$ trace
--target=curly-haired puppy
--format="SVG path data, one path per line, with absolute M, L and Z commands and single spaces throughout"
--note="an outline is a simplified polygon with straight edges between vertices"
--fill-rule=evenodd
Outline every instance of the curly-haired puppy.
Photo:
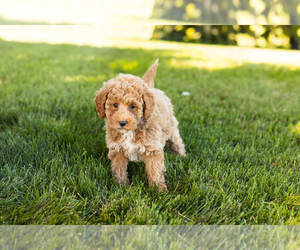
M 168 150 L 181 156 L 185 156 L 185 148 L 179 133 L 178 127 L 178 122 L 173 115 L 173 110 L 170 99 L 161 91 L 154 87 L 154 80 L 158 63 L 158 59 L 148 70 L 145 74 L 142 79 L 138 77 L 128 74 L 119 74 L 116 78 L 104 83 L 103 87 L 96 94 L 95 103 L 98 114 L 101 119 L 106 118 L 106 140 L 109 151 L 108 158 L 112 161 L 111 166 L 112 173 L 118 183 L 124 184 L 128 184 L 127 169 L 127 165 L 128 161 L 141 161 L 145 162 L 148 179 L 150 185 L 157 185 L 161 191 L 167 191 L 164 176 L 166 169 L 164 163 L 164 147 L 167 142 Z

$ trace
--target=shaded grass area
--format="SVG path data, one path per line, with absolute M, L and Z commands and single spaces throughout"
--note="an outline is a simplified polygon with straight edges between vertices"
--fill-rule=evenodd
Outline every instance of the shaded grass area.
M 300 198 L 299 178 L 300 152 L 296 137 L 291 132 L 291 126 L 300 120 L 299 106 L 300 100 L 300 67 L 247 63 L 239 65 L 235 61 L 206 58 L 203 53 L 191 50 L 188 45 L 183 44 L 181 51 L 156 49 L 153 42 L 153 50 L 133 48 L 95 48 L 86 46 L 35 44 L 28 44 L 0 41 L 0 224 L 246 224 L 299 224 Z M 129 188 L 119 187 L 111 176 L 105 141 L 104 121 L 97 116 L 93 100 L 95 92 L 102 86 L 102 82 L 114 77 L 121 72 L 142 76 L 146 70 L 157 58 L 161 58 L 155 84 L 171 98 L 176 116 L 180 123 L 179 128 L 188 153 L 187 158 L 181 158 L 165 152 L 166 178 L 169 194 L 160 194 L 149 188 L 143 163 L 130 163 L 128 172 L 132 183 Z M 191 96 L 181 96 L 182 91 L 189 91 Z

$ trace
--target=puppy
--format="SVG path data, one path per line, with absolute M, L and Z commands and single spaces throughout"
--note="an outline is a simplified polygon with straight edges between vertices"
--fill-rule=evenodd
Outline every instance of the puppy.
M 148 70 L 145 74 L 142 79 L 138 77 L 128 74 L 119 74 L 116 78 L 104 83 L 102 88 L 96 92 L 95 103 L 98 115 L 101 119 L 105 118 L 106 137 L 106 141 L 109 152 L 108 157 L 111 161 L 111 170 L 113 175 L 118 183 L 128 185 L 127 168 L 128 161 L 132 161 L 137 162 L 141 161 L 145 162 L 149 184 L 158 186 L 160 191 L 167 191 L 164 175 L 166 170 L 164 162 L 164 146 L 167 144 L 169 151 L 180 156 L 185 156 L 185 148 L 179 133 L 177 120 L 174 116 L 171 101 L 164 93 L 154 87 L 154 80 L 158 63 L 158 59 Z

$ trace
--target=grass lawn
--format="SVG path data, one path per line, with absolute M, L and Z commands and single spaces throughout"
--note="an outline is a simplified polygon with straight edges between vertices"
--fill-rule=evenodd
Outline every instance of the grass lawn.
M 265 50 L 261 49 L 243 49 L 236 47 L 179 44 L 166 42 L 133 42 L 131 47 L 105 47 L 99 48 L 87 46 L 35 44 L 0 41 L 0 224 L 12 224 L 256 224 L 300 224 L 300 147 L 298 139 L 292 132 L 292 128 L 300 119 L 300 63 L 295 64 L 290 60 L 268 60 L 261 55 L 266 53 L 290 54 L 300 56 L 299 52 Z M 95 92 L 101 87 L 103 82 L 122 72 L 142 76 L 146 70 L 158 57 L 160 61 L 155 85 L 171 98 L 179 125 L 180 132 L 187 149 L 188 157 L 181 158 L 165 152 L 166 176 L 169 194 L 159 194 L 149 188 L 144 163 L 130 163 L 128 171 L 132 185 L 128 188 L 118 187 L 111 175 L 105 140 L 104 121 L 98 118 L 93 100 Z M 181 96 L 182 91 L 189 91 L 191 96 Z M 244 53 L 249 53 L 252 61 L 247 60 Z

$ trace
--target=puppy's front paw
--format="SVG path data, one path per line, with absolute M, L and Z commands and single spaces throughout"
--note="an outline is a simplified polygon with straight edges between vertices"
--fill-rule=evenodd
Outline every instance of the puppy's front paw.
M 169 192 L 167 188 L 167 185 L 165 184 L 161 184 L 157 186 L 155 183 L 149 184 L 149 186 L 151 187 L 149 188 L 155 191 L 157 191 L 161 193 L 167 193 Z
M 168 193 L 169 192 L 166 185 L 164 184 L 162 185 L 160 185 L 159 188 L 159 192 Z
M 129 180 L 127 179 L 116 179 L 117 184 L 120 184 L 118 185 L 129 187 L 130 185 Z
M 178 155 L 182 157 L 186 157 L 186 153 L 185 150 L 181 150 L 183 151 L 179 151 L 178 154 Z

